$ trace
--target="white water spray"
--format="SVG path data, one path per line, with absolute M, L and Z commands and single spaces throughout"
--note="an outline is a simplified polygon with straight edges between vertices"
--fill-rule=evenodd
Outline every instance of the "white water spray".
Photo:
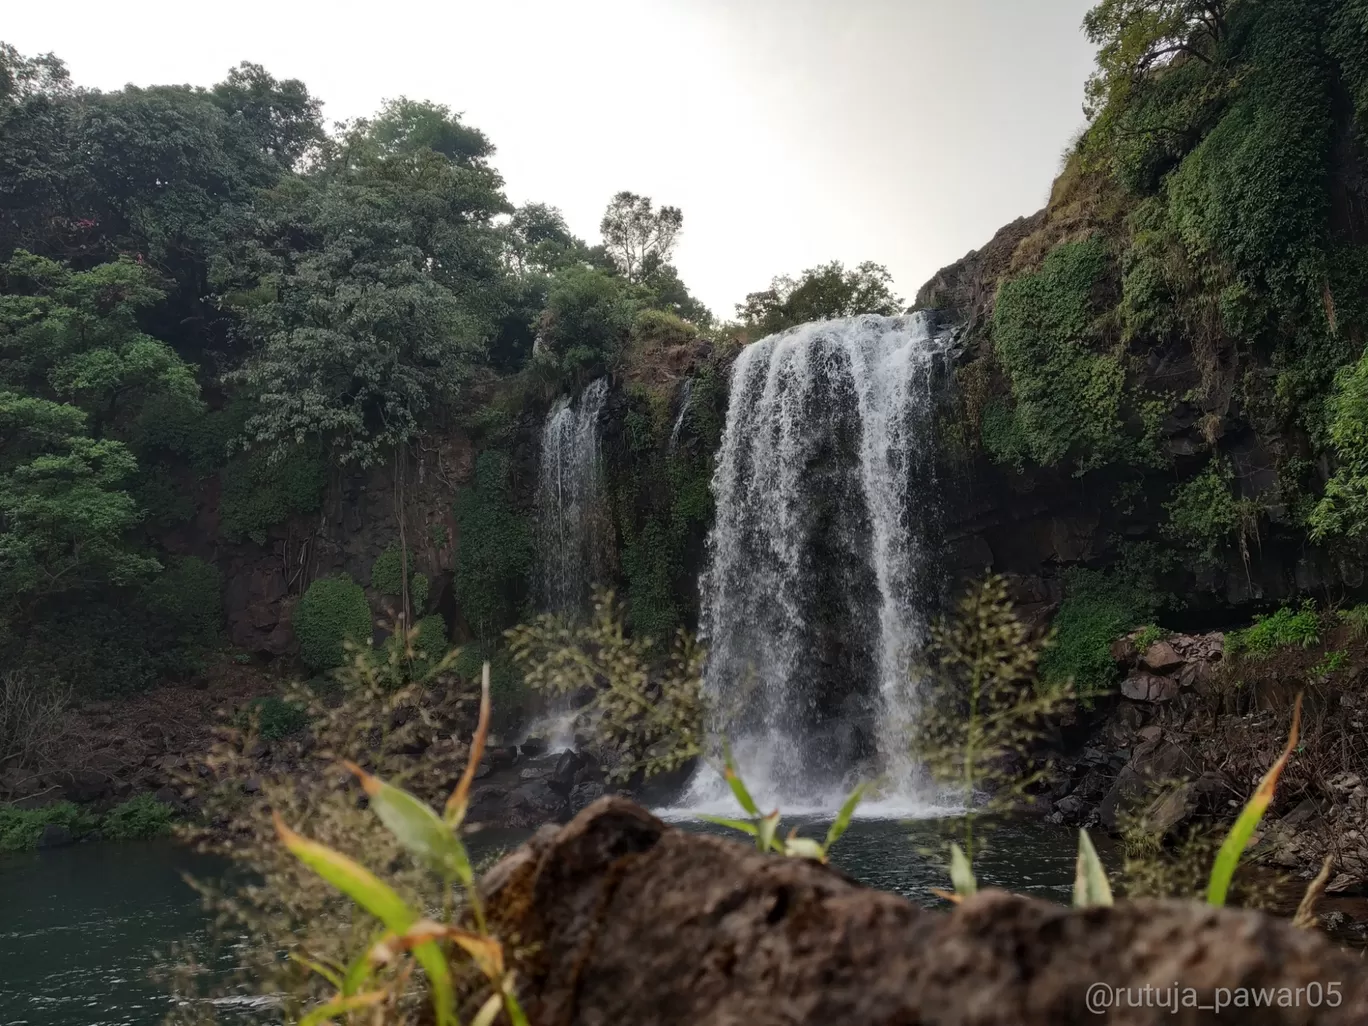
M 927 613 L 938 591 L 934 554 L 938 505 L 934 468 L 932 383 L 937 360 L 948 344 L 921 315 L 892 318 L 868 316 L 805 325 L 747 346 L 734 364 L 726 425 L 713 484 L 718 514 L 709 541 L 710 563 L 702 582 L 702 636 L 710 651 L 705 684 L 717 712 L 716 734 L 730 739 L 741 772 L 757 798 L 790 810 L 832 810 L 855 773 L 877 763 L 887 782 L 883 802 L 887 814 L 914 814 L 925 807 L 916 796 L 907 744 L 918 704 L 910 673 L 913 656 L 926 639 Z M 726 794 L 715 772 L 705 767 L 696 775 L 684 805 L 702 810 Z

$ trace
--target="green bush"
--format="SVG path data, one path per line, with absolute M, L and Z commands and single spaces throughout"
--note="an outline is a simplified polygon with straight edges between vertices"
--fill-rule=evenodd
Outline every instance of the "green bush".
M 60 802 L 40 808 L 34 809 L 20 809 L 0 805 L 0 852 L 11 852 L 35 849 L 46 826 L 53 824 L 65 826 L 74 837 L 82 837 L 92 832 L 96 824 L 96 816 L 70 802 Z
M 540 318 L 540 337 L 550 353 L 558 358 L 563 369 L 572 372 L 598 372 L 616 361 L 628 336 L 633 323 L 635 308 L 627 286 L 621 278 L 595 269 L 572 267 L 558 274 L 547 298 L 547 305 Z
M 1004 424 L 992 427 L 993 443 L 985 438 L 985 447 L 992 453 L 1012 456 L 1024 449 L 1040 465 L 1054 465 L 1071 456 L 1083 471 L 1120 457 L 1128 448 L 1122 429 L 1122 398 L 1125 374 L 1116 356 L 1095 350 L 1102 340 L 1097 321 L 1106 308 L 1104 290 L 1111 274 L 1111 259 L 1101 238 L 1059 245 L 1048 254 L 1039 271 L 1006 281 L 998 291 L 992 333 L 996 355 L 1009 377 L 1015 402 L 1015 425 L 1009 434 Z M 1008 444 L 1007 439 L 1019 432 L 1020 440 Z
M 1256 617 L 1253 625 L 1245 630 L 1228 632 L 1225 636 L 1225 650 L 1227 655 L 1265 656 L 1279 649 L 1293 647 L 1307 648 L 1318 643 L 1320 639 L 1320 622 L 1312 602 L 1308 599 L 1298 610 L 1284 606 L 1271 615 Z
M 658 343 L 666 346 L 687 344 L 697 339 L 699 331 L 695 325 L 671 312 L 657 309 L 644 309 L 637 314 L 632 326 L 632 337 L 637 341 Z
M 156 799 L 150 794 L 144 792 L 112 808 L 100 823 L 99 832 L 105 839 L 121 841 L 150 839 L 168 833 L 175 817 L 175 811 L 171 806 Z
M 516 726 L 525 718 L 530 695 L 521 673 L 505 647 L 485 644 L 471 643 L 462 646 L 453 667 L 454 672 L 467 681 L 478 682 L 481 677 L 483 663 L 487 660 L 491 666 L 491 702 L 493 722 L 497 730 L 506 731 Z
M 1133 644 L 1138 652 L 1143 653 L 1157 642 L 1169 636 L 1169 632 L 1154 624 L 1148 624 L 1143 627 L 1133 640 Z
M 403 564 L 400 547 L 393 543 L 377 557 L 371 568 L 371 587 L 387 596 L 400 596 L 403 586 Z M 429 582 L 426 575 L 415 572 L 415 559 L 411 551 L 408 558 L 410 604 L 415 611 L 423 609 L 426 604 L 429 591 Z
M 302 597 L 295 609 L 292 622 L 295 635 L 300 644 L 300 654 L 305 663 L 315 669 L 325 669 L 341 665 L 347 656 L 343 643 L 346 639 L 363 646 L 369 645 L 373 629 L 371 614 L 363 589 L 344 574 L 315 580 Z
M 170 557 L 163 572 L 143 587 L 142 598 L 148 612 L 175 637 L 186 645 L 206 645 L 215 641 L 223 625 L 222 575 L 218 568 L 196 557 Z
M 256 698 L 250 701 L 242 716 L 242 726 L 247 728 L 255 717 L 259 736 L 263 739 L 273 741 L 288 737 L 302 730 L 309 723 L 306 709 L 276 695 Z
M 1242 542 L 1257 529 L 1258 506 L 1251 501 L 1237 498 L 1233 492 L 1234 475 L 1228 459 L 1212 459 L 1202 472 L 1179 485 L 1165 508 L 1170 517 L 1164 532 L 1182 542 L 1195 553 L 1199 563 L 1209 567 L 1223 566 L 1222 549 L 1236 539 Z
M 476 459 L 474 482 L 457 496 L 455 507 L 459 541 L 453 585 L 462 616 L 477 638 L 491 638 L 515 622 L 526 591 L 533 560 L 532 534 L 527 516 L 514 508 L 509 491 L 509 461 L 502 453 L 488 449 Z
M 1047 684 L 1060 684 L 1072 679 L 1078 694 L 1085 697 L 1107 688 L 1117 678 L 1118 666 L 1111 654 L 1111 644 L 1138 622 L 1148 621 L 1164 603 L 1154 580 L 1164 562 L 1151 551 L 1137 549 L 1109 570 L 1071 569 L 1065 576 L 1065 598 L 1052 624 L 1056 632 L 1053 645 L 1047 649 L 1040 662 L 1040 676 Z
M 430 664 L 439 663 L 446 655 L 451 646 L 449 640 L 446 622 L 440 614 L 431 614 L 418 621 L 416 625 L 418 633 L 414 643 L 415 652 Z
M 263 545 L 269 529 L 296 515 L 316 512 L 321 506 L 327 479 L 327 466 L 319 456 L 301 449 L 296 450 L 274 462 L 263 452 L 254 452 L 234 458 L 221 473 L 222 490 L 219 508 L 220 532 L 225 539 L 234 542 L 249 538 Z

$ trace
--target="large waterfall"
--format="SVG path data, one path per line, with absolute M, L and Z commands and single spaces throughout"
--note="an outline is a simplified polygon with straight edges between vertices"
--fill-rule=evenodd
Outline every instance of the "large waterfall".
M 710 651 L 705 684 L 716 711 L 715 733 L 730 740 L 743 777 L 757 794 L 789 810 L 829 808 L 854 773 L 880 767 L 891 794 L 912 797 L 907 730 L 916 712 L 916 691 L 909 679 L 913 657 L 925 640 L 929 611 L 940 593 L 935 556 L 938 511 L 933 436 L 933 382 L 946 342 L 922 315 L 891 318 L 868 316 L 805 325 L 748 345 L 734 364 L 726 425 L 713 484 L 717 510 L 702 589 L 701 633 Z M 707 767 L 695 777 L 687 803 L 707 805 L 720 783 Z
M 600 448 L 600 419 L 608 389 L 607 378 L 600 378 L 583 390 L 576 403 L 563 396 L 551 410 L 543 427 L 537 502 L 542 608 L 572 618 L 585 610 L 592 585 L 601 577 L 603 547 Z

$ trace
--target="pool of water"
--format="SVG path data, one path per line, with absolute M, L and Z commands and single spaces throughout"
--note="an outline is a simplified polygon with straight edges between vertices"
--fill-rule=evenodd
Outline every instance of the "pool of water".
M 170 966 L 173 946 L 188 941 L 208 945 L 209 923 L 198 896 L 182 877 L 187 873 L 203 878 L 221 875 L 225 864 L 170 843 L 88 844 L 18 856 L 0 856 L 0 1026 L 155 1026 L 171 1009 L 166 990 L 152 975 Z M 930 889 L 949 887 L 943 859 L 945 821 L 857 820 L 833 851 L 833 863 L 861 881 L 926 904 L 937 902 Z M 1030 820 L 999 825 L 975 864 L 981 882 L 1067 902 L 1073 875 L 1074 837 L 1071 831 Z M 474 854 L 515 845 L 524 835 L 501 832 L 473 837 Z M 237 1004 L 221 1007 L 222 1019 L 270 1023 L 270 1011 Z M 211 969 L 225 974 L 235 967 L 232 950 L 220 950 L 210 958 Z M 806 836 L 823 836 L 825 821 L 794 821 Z M 726 831 L 691 820 L 677 824 L 691 830 Z

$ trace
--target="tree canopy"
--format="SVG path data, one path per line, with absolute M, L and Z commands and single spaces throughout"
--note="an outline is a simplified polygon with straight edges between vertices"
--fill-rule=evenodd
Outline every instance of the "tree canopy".
M 848 317 L 866 313 L 892 315 L 899 311 L 902 301 L 892 292 L 892 277 L 884 266 L 871 262 L 864 262 L 848 270 L 839 260 L 805 270 L 796 280 L 786 276 L 775 277 L 769 289 L 748 294 L 744 303 L 737 305 L 737 312 L 742 321 L 758 335 L 768 335 L 808 321 Z

